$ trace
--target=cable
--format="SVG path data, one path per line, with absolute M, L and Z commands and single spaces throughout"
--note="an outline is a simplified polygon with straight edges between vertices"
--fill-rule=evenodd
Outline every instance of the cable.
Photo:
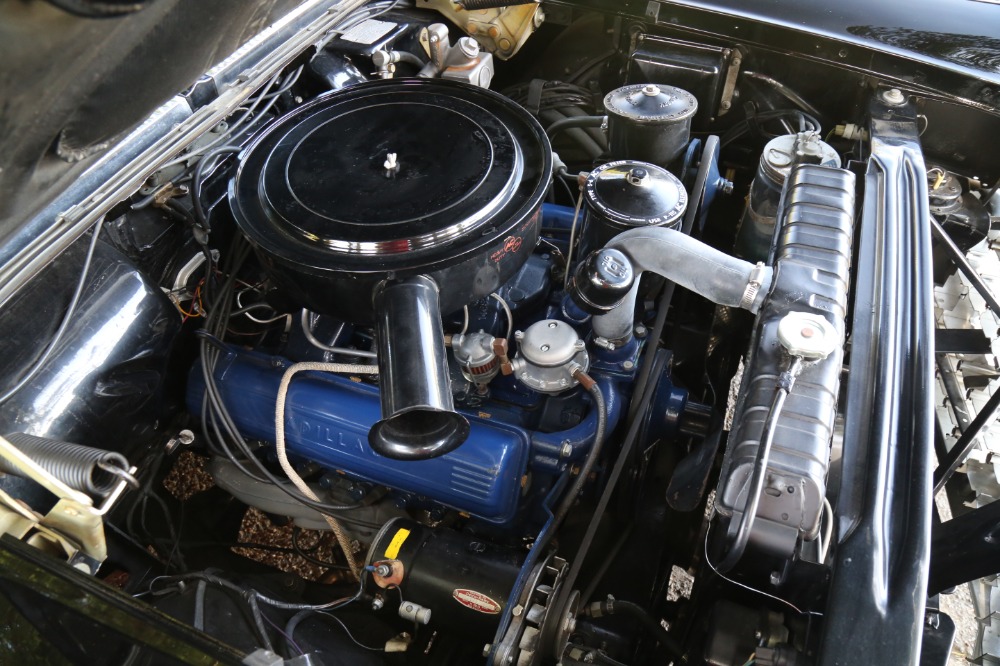
M 295 642 L 293 638 L 289 635 L 279 626 L 271 620 L 262 612 L 261 616 L 267 624 L 271 626 L 284 639 L 286 646 L 296 651 L 298 655 L 303 655 L 304 652 L 300 646 Z M 308 611 L 300 611 L 304 613 Z
M 323 561 L 309 554 L 309 552 L 302 548 L 299 543 L 299 539 L 302 530 L 297 527 L 293 527 L 292 534 L 292 544 L 295 554 L 307 562 L 326 569 L 348 569 L 345 566 Z M 315 550 L 319 548 L 320 540 L 317 540 L 317 544 L 311 550 Z
M 575 242 L 577 225 L 583 200 L 583 188 L 580 187 L 571 228 L 569 244 L 567 251 L 566 262 L 566 269 L 564 277 L 564 288 L 568 290 L 571 273 L 571 265 Z
M 724 573 L 729 572 L 738 562 L 745 550 L 756 515 L 766 476 L 766 471 L 770 453 L 777 427 L 778 421 L 786 400 L 802 367 L 802 358 L 794 355 L 790 368 L 780 375 L 773 400 L 764 423 L 764 428 L 756 455 L 753 474 L 747 493 L 746 503 L 740 517 L 738 529 L 732 545 L 722 562 L 718 563 L 718 570 Z
M 727 146 L 747 133 L 753 128 L 767 138 L 773 138 L 780 135 L 763 132 L 760 128 L 759 123 L 791 117 L 799 121 L 801 127 L 808 131 L 821 132 L 821 125 L 817 119 L 803 111 L 796 109 L 779 109 L 777 110 L 759 111 L 740 121 L 736 123 L 725 132 L 720 139 L 720 148 Z
M 596 383 L 583 372 L 579 371 L 575 374 L 581 385 L 585 385 L 592 398 L 594 403 L 593 407 L 597 412 L 598 417 L 595 431 L 594 442 L 573 484 L 560 504 L 554 515 L 553 533 L 566 517 L 589 479 L 590 474 L 602 450 L 606 436 L 607 414 L 606 406 L 603 395 Z
M 834 515 L 833 510 L 828 498 L 824 497 L 824 516 L 825 520 L 824 529 L 824 534 L 819 556 L 819 562 L 824 564 L 830 549 L 832 540 L 834 523 Z
M 103 228 L 105 217 L 103 216 L 97 220 L 94 226 L 90 243 L 87 250 L 79 278 L 69 304 L 63 316 L 62 321 L 48 344 L 41 354 L 15 384 L 0 396 L 0 404 L 5 403 L 31 381 L 45 365 L 56 348 L 59 344 L 73 320 L 82 294 L 86 286 L 88 274 L 94 257 L 100 233 Z
M 302 621 L 312 615 L 334 620 L 344 631 L 352 642 L 359 647 L 369 651 L 384 652 L 386 647 L 376 647 L 368 646 L 358 641 L 349 630 L 342 620 L 328 612 L 321 612 L 306 610 L 298 613 L 290 619 L 285 628 L 285 633 L 289 639 L 294 639 L 294 632 Z
M 337 347 L 327 345 L 318 340 L 311 331 L 311 326 L 309 322 L 309 317 L 311 313 L 307 310 L 303 308 L 300 319 L 302 330 L 308 342 L 319 349 L 333 353 L 364 358 L 377 358 L 376 352 Z
M 513 331 L 513 327 L 514 323 L 512 311 L 504 299 L 495 292 L 491 293 L 491 297 L 495 299 L 501 306 L 505 313 L 507 320 L 507 328 L 506 339 L 509 340 Z
M 202 189 L 205 173 L 214 158 L 226 154 L 239 152 L 242 148 L 235 145 L 224 145 L 209 151 L 202 156 L 194 170 L 191 188 L 191 197 L 196 221 L 207 235 L 211 230 L 202 201 Z
M 361 374 L 378 374 L 378 366 L 366 365 L 320 363 L 307 362 L 294 364 L 288 367 L 282 377 L 277 394 L 275 414 L 275 448 L 279 464 L 292 483 L 307 497 L 318 502 L 319 498 L 296 471 L 289 461 L 286 452 L 284 430 L 286 400 L 290 384 L 295 374 L 304 371 L 318 371 L 336 373 Z M 324 519 L 336 536 L 352 573 L 360 579 L 360 567 L 355 559 L 350 540 L 340 523 L 334 517 L 324 514 Z
M 216 435 L 221 448 L 227 457 L 243 472 L 260 482 L 270 482 L 291 498 L 322 513 L 354 510 L 362 504 L 338 505 L 315 501 L 304 496 L 293 487 L 289 487 L 266 467 L 255 455 L 240 433 L 223 400 L 214 376 L 214 369 L 222 352 L 229 353 L 228 349 L 217 337 L 225 331 L 229 308 L 229 303 L 237 277 L 237 272 L 252 250 L 241 235 L 236 234 L 233 239 L 227 256 L 232 257 L 233 268 L 214 300 L 210 301 L 204 329 L 195 332 L 201 339 L 202 374 L 206 387 L 206 408 L 209 426 Z M 252 474 L 241 465 L 225 443 L 227 436 L 244 457 L 255 466 L 263 477 Z
M 705 561 L 714 573 L 724 580 L 734 585 L 784 604 L 800 615 L 809 615 L 822 617 L 823 613 L 815 611 L 803 610 L 786 600 L 776 596 L 732 579 L 724 575 L 712 562 L 708 553 L 708 543 L 711 526 L 711 517 L 709 520 L 709 528 L 706 532 L 704 543 L 703 553 Z
M 593 511 L 590 521 L 567 573 L 561 584 L 556 598 L 552 603 L 552 609 L 565 609 L 585 560 L 586 554 L 595 537 L 601 520 L 638 436 L 643 419 L 637 417 L 630 422 L 628 431 L 618 453 L 614 466 L 609 475 L 597 505 Z M 647 384 L 635 387 L 635 398 L 641 405 L 637 413 L 640 416 L 645 414 L 655 392 L 655 385 L 647 377 Z M 653 367 L 650 377 L 659 377 L 665 364 L 665 355 L 659 354 L 652 359 Z M 569 510 L 575 495 L 568 495 L 560 507 L 560 512 Z M 595 440 L 594 447 L 588 457 L 588 462 L 595 460 L 594 449 L 600 449 L 600 440 Z M 582 486 L 580 481 L 585 471 L 581 470 L 581 475 L 570 492 L 579 492 L 577 486 Z M 603 425 L 599 419 L 598 432 L 603 440 Z M 590 470 L 585 463 L 584 469 L 588 475 Z
M 254 597 L 258 602 L 278 609 L 299 611 L 304 610 L 314 611 L 333 610 L 340 608 L 359 599 L 363 591 L 363 579 L 356 594 L 323 604 L 307 604 L 286 602 L 269 597 L 254 589 L 243 586 L 208 571 L 192 572 L 170 576 L 159 576 L 151 580 L 147 592 L 154 594 L 163 594 L 162 590 L 158 592 L 152 589 L 159 582 L 173 582 L 182 583 L 188 580 L 203 580 L 212 585 L 237 592 L 246 597 Z

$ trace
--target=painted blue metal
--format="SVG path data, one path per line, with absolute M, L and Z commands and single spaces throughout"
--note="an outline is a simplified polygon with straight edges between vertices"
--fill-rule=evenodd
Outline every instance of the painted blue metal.
M 287 397 L 286 418 L 287 448 L 293 455 L 345 473 L 350 476 L 428 498 L 455 509 L 469 513 L 485 521 L 502 524 L 512 519 L 517 511 L 522 479 L 530 453 L 530 440 L 527 430 L 468 414 L 473 430 L 468 440 L 454 452 L 431 460 L 400 461 L 382 457 L 370 448 L 367 438 L 369 427 L 381 417 L 378 388 L 326 373 L 303 373 L 293 381 Z M 248 351 L 228 353 L 217 365 L 216 378 L 221 395 L 243 436 L 273 443 L 275 399 L 287 360 Z M 187 402 L 192 413 L 200 413 L 204 386 L 199 365 L 189 375 Z

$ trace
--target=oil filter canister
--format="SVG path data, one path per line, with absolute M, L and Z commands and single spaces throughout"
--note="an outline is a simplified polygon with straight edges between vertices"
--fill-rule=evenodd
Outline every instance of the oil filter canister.
M 664 168 L 648 163 L 631 160 L 621 160 L 603 165 L 593 170 L 587 178 L 584 188 L 586 207 L 582 252 L 586 253 L 601 248 L 616 235 L 633 228 L 655 226 L 674 228 L 679 225 L 687 206 L 688 196 L 680 180 Z
M 697 100 L 693 95 L 682 89 L 667 85 L 635 84 L 616 89 L 605 97 L 604 104 L 608 119 L 609 143 L 611 156 L 648 162 L 662 166 L 668 166 L 678 158 L 686 148 L 690 139 L 691 121 L 697 110 Z

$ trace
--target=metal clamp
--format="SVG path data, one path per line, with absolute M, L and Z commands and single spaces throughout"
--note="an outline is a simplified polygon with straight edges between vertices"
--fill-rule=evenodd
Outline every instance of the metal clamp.
M 751 310 L 763 283 L 763 279 L 765 275 L 765 266 L 763 262 L 757 262 L 750 274 L 749 279 L 738 307 L 744 309 Z

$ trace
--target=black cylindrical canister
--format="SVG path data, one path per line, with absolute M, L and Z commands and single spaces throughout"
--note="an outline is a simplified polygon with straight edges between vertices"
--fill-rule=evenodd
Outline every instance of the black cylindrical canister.
M 609 142 L 611 155 L 617 159 L 632 159 L 667 166 L 674 162 L 686 148 L 690 138 L 691 123 L 698 107 L 696 98 L 687 91 L 672 86 L 647 84 L 635 84 L 616 89 L 605 97 L 604 104 L 608 119 Z
M 389 576 L 372 575 L 378 587 L 399 587 L 400 594 L 382 593 L 387 605 L 395 609 L 402 599 L 431 610 L 430 625 L 457 629 L 471 639 L 488 641 L 495 632 L 524 559 L 523 554 L 514 549 L 502 547 L 453 530 L 427 527 L 408 519 L 398 518 L 386 523 L 373 541 L 368 553 L 367 565 L 390 561 L 393 573 Z M 373 585 L 369 591 L 378 592 L 377 587 Z
M 688 196 L 680 180 L 667 170 L 653 164 L 630 160 L 622 160 L 605 164 L 593 170 L 585 181 L 584 194 L 586 205 L 582 251 L 588 252 L 601 248 L 616 235 L 633 228 L 656 226 L 673 228 L 679 225 L 687 206 Z

